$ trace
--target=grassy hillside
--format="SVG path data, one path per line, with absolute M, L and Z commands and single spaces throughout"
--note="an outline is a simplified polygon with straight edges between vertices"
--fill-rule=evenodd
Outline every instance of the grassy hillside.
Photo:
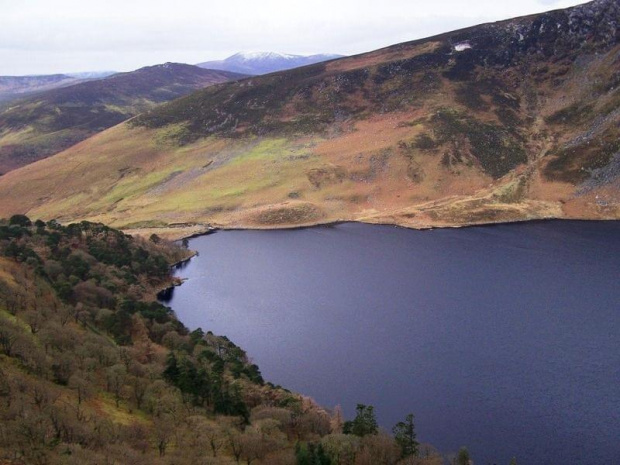
M 84 222 L 64 227 L 55 222 L 32 222 L 25 216 L 13 216 L 10 221 L 0 220 L 0 463 L 7 464 L 209 464 L 330 465 L 404 464 L 437 465 L 445 460 L 428 446 L 418 446 L 411 417 L 397 426 L 394 438 L 378 430 L 372 406 L 359 406 L 356 418 L 345 423 L 341 411 L 328 412 L 310 400 L 264 381 L 257 366 L 251 363 L 244 351 L 226 338 L 199 329 L 189 332 L 170 310 L 152 299 L 155 290 L 171 283 L 169 263 L 187 257 L 188 251 L 153 236 L 149 240 L 133 238 L 102 225 Z
M 156 105 L 179 97 L 206 86 L 239 78 L 239 74 L 208 70 L 188 65 L 169 63 L 167 64 L 143 68 L 133 72 L 117 74 L 104 79 L 89 81 L 41 93 L 4 106 L 0 111 L 0 174 L 61 151 L 97 132 L 104 130 Z
M 289 227 L 341 220 L 393 223 L 413 227 L 449 226 L 543 218 L 620 218 L 619 166 L 620 154 L 619 34 L 620 7 L 616 1 L 599 0 L 579 7 L 475 27 L 364 54 L 284 72 L 213 86 L 156 108 L 54 157 L 0 177 L 0 214 L 26 213 L 63 220 L 88 219 L 130 229 L 136 228 L 178 236 L 204 229 L 209 224 L 227 227 Z

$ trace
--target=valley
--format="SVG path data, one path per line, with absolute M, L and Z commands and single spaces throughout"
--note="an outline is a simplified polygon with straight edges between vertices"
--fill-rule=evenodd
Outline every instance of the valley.
M 206 70 L 194 66 L 172 63 L 148 67 L 127 73 L 120 73 L 100 79 L 70 82 L 56 88 L 15 99 L 0 108 L 0 174 L 20 167 L 55 154 L 95 134 L 126 120 L 163 102 L 168 101 L 209 85 L 243 77 L 234 73 Z
M 0 465 L 80 465 L 87 463 L 154 465 L 472 465 L 476 463 L 612 463 L 617 456 L 618 294 L 620 211 L 620 2 L 597 0 L 567 8 L 492 22 L 414 40 L 436 18 L 405 2 L 287 5 L 176 2 L 64 4 L 54 12 L 46 2 L 34 0 L 28 10 L 6 4 L 2 54 L 15 60 L 6 68 L 30 70 L 37 55 L 41 69 L 132 69 L 136 71 L 0 77 Z M 488 21 L 560 5 L 552 0 L 535 5 L 498 16 L 469 4 L 458 13 Z M 468 24 L 440 12 L 441 32 Z M 193 65 L 167 61 L 171 55 L 190 62 L 227 56 Z M 237 52 L 251 46 L 291 52 Z
M 618 178 L 620 143 L 618 5 L 611 1 L 600 0 L 574 8 L 480 26 L 338 60 L 218 85 L 165 104 L 88 139 L 55 156 L 6 174 L 0 178 L 0 214 L 22 213 L 65 222 L 85 219 L 101 222 L 133 232 L 154 233 L 176 238 L 205 230 L 208 225 L 223 228 L 282 228 L 346 221 L 392 224 L 415 228 L 448 227 L 549 218 L 586 219 L 616 219 L 620 217 Z

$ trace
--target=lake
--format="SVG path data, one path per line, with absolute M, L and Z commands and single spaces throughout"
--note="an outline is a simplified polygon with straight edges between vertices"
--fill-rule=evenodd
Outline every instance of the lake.
M 466 444 L 476 464 L 507 464 L 514 455 L 520 464 L 590 464 L 617 463 L 620 452 L 620 222 L 550 221 L 468 228 L 417 231 L 387 226 L 349 224 L 285 231 L 224 231 L 190 240 L 190 247 L 200 253 L 176 274 L 188 280 L 175 290 L 169 303 L 186 326 L 225 335 L 248 352 L 267 380 L 313 397 L 326 408 L 341 404 L 347 417 L 353 417 L 356 403 L 373 404 L 380 424 L 387 429 L 413 412 L 419 439 L 449 453 Z

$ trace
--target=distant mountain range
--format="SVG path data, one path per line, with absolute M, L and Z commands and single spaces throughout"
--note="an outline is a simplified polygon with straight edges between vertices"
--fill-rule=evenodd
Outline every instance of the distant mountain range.
M 39 93 L 6 104 L 0 111 L 0 174 L 61 151 L 90 136 L 151 108 L 160 103 L 174 99 L 210 85 L 244 77 L 239 74 L 225 71 L 209 70 L 186 64 L 167 63 L 162 65 L 146 67 L 132 72 L 115 74 L 103 79 L 82 81 L 72 86 L 66 75 L 47 77 L 14 79 L 13 90 L 20 84 L 22 89 L 38 87 Z M 42 92 L 45 83 L 56 88 Z
M 27 76 L 0 76 L 0 102 L 4 102 L 33 93 L 52 89 L 69 85 L 74 84 L 79 80 L 75 77 L 64 74 L 57 74 L 53 75 Z
M 68 76 L 73 77 L 79 79 L 100 79 L 108 77 L 112 75 L 117 74 L 117 71 L 113 71 L 107 70 L 109 71 L 89 71 L 85 72 L 63 73 Z
M 48 75 L 10 76 L 0 76 L 0 103 L 9 101 L 39 92 L 76 84 L 86 80 L 99 79 L 107 77 L 117 73 L 114 71 L 96 71 L 94 72 L 89 72 L 67 73 Z
M 236 54 L 224 60 L 203 63 L 197 66 L 184 64 L 170 63 L 142 68 L 133 72 L 119 73 L 104 71 L 32 76 L 0 76 L 0 175 L 9 171 L 59 152 L 99 132 L 164 102 L 180 97 L 207 86 L 249 76 L 294 68 L 341 57 L 327 54 L 307 56 L 257 52 Z
M 342 55 L 328 54 L 319 54 L 307 56 L 276 53 L 274 52 L 242 52 L 231 56 L 223 60 L 203 62 L 196 65 L 202 68 L 209 69 L 223 70 L 251 75 L 260 75 L 278 71 L 282 71 L 335 59 L 344 57 Z

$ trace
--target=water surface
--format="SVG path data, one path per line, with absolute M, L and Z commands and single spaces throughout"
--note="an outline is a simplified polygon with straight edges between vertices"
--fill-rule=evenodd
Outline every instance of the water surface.
M 169 304 L 187 326 L 226 335 L 249 353 L 266 379 L 311 396 L 325 406 L 341 405 L 350 417 L 357 403 L 374 404 L 380 424 L 388 428 L 411 412 L 415 414 L 419 438 L 449 452 L 467 444 L 477 464 L 506 463 L 515 455 L 521 464 L 589 464 L 616 463 L 620 454 L 620 284 L 620 222 L 561 222 L 557 221 L 449 230 L 413 231 L 393 227 L 352 224 L 287 231 L 228 231 L 192 239 L 189 246 L 201 254 L 176 274 L 189 280 L 176 289 Z

